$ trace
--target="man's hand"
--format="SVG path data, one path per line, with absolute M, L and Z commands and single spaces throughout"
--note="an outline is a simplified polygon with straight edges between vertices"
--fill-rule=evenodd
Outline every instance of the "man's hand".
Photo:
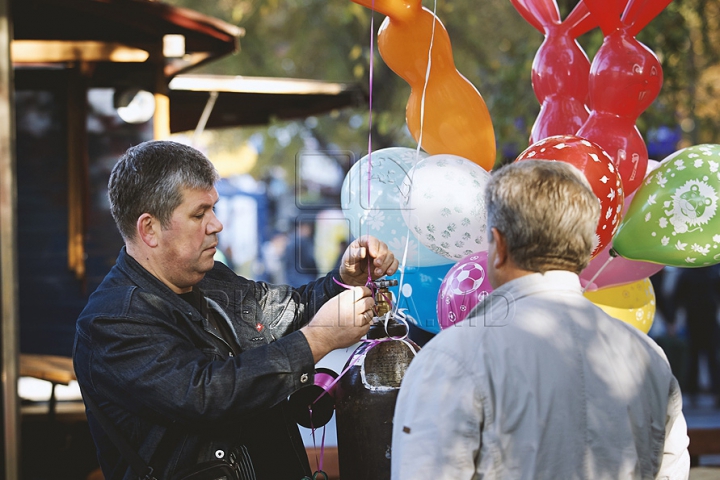
M 371 269 L 371 278 L 374 280 L 386 275 L 393 275 L 397 270 L 398 266 L 398 262 L 385 243 L 372 236 L 366 235 L 353 241 L 347 248 L 342 258 L 340 269 L 340 273 L 343 283 L 350 285 L 366 285 L 368 274 L 368 265 Z
M 358 342 L 368 332 L 370 322 L 373 317 L 373 307 L 375 303 L 370 290 L 366 287 L 354 287 L 337 295 L 320 308 L 309 324 L 299 330 L 305 335 L 312 352 L 316 363 L 331 351 L 340 348 L 348 347 Z

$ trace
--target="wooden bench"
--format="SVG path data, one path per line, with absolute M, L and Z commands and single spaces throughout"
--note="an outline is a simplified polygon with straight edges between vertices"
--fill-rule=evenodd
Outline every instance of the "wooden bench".
M 690 441 L 688 448 L 691 460 L 691 466 L 695 466 L 699 465 L 700 456 L 707 455 L 720 455 L 720 428 L 693 428 L 688 430 L 688 434 Z
M 328 476 L 328 480 L 339 480 L 338 447 L 334 446 L 333 447 L 324 447 L 323 464 L 323 470 Z M 320 457 L 320 448 L 306 447 L 306 449 L 311 469 L 315 471 L 318 465 L 318 460 Z
M 63 356 L 32 354 L 20 354 L 19 371 L 19 376 L 31 377 L 51 382 L 52 386 L 50 398 L 48 400 L 48 408 L 47 412 L 49 420 L 53 420 L 57 411 L 57 401 L 55 393 L 55 388 L 57 384 L 65 385 L 69 385 L 71 381 L 76 380 L 72 358 Z

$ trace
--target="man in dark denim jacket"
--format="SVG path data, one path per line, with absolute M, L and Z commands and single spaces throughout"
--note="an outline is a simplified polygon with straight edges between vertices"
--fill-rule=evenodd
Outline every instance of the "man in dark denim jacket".
M 150 141 L 129 149 L 114 167 L 109 184 L 111 211 L 125 242 L 115 265 L 92 296 L 78 320 L 74 356 L 76 374 L 85 398 L 90 397 L 126 440 L 154 470 L 155 477 L 163 480 L 204 461 L 227 458 L 246 448 L 258 480 L 297 480 L 311 472 L 296 422 L 288 416 L 286 397 L 304 385 L 313 384 L 314 364 L 332 350 L 353 345 L 367 332 L 374 302 L 367 286 L 368 267 L 372 278 L 395 273 L 398 263 L 385 244 L 370 236 L 355 240 L 347 249 L 339 270 L 298 289 L 246 280 L 213 259 L 221 226 L 212 209 L 219 198 L 214 186 L 218 176 L 211 163 L 198 151 L 175 142 Z M 90 410 L 88 420 L 106 480 L 137 478 Z M 355 286 L 345 290 L 339 283 Z

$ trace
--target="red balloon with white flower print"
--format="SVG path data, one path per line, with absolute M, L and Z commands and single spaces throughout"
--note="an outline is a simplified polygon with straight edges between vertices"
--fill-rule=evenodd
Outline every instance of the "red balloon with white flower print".
M 538 160 L 561 161 L 573 165 L 583 173 L 600 202 L 602 208 L 596 231 L 598 244 L 592 254 L 594 258 L 604 247 L 610 243 L 620 221 L 624 198 L 621 179 L 611 157 L 598 145 L 583 138 L 572 135 L 559 135 L 546 138 L 530 146 L 517 157 L 516 161 L 529 160 Z

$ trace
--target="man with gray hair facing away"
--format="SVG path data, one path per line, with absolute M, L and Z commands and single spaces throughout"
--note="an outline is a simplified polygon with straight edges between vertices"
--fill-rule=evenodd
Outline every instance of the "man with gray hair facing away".
M 515 162 L 495 172 L 486 190 L 489 234 L 488 275 L 494 290 L 464 321 L 432 338 L 411 363 L 401 386 L 394 417 L 392 456 L 393 480 L 546 479 L 686 479 L 689 474 L 688 440 L 679 387 L 662 350 L 644 333 L 604 313 L 583 296 L 578 274 L 586 267 L 595 244 L 595 231 L 600 212 L 599 203 L 582 174 L 572 165 L 560 162 L 538 160 Z

